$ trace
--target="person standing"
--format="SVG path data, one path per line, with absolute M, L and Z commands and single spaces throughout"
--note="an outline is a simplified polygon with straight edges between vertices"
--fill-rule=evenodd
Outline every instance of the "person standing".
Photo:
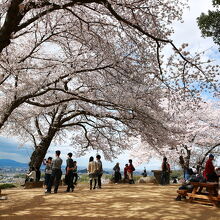
M 63 161 L 62 160 L 60 157 L 61 152 L 58 149 L 55 153 L 56 157 L 57 158 L 52 161 L 52 171 L 51 178 L 49 184 L 47 188 L 47 191 L 44 193 L 51 193 L 52 184 L 54 183 L 54 193 L 57 193 L 58 191 L 58 189 L 60 182 L 62 174 L 61 166 Z
M 103 169 L 102 165 L 101 156 L 99 155 L 97 155 L 96 158 L 98 166 L 97 181 L 98 179 L 98 188 L 101 189 L 102 188 L 101 185 L 102 185 L 101 182 L 101 178 L 103 174 Z
M 91 156 L 89 160 L 89 162 L 87 170 L 89 175 L 90 185 L 90 190 L 95 189 L 96 189 L 97 180 L 98 164 L 94 161 L 94 157 Z M 94 185 L 92 188 L 93 181 L 94 179 Z
M 206 163 L 205 168 L 203 175 L 209 183 L 210 182 L 216 182 L 218 181 L 218 177 L 215 171 L 215 169 L 213 165 L 214 156 L 215 155 L 211 154 L 210 153 L 209 158 Z
M 127 172 L 128 164 L 125 164 L 124 171 L 124 180 L 127 180 L 128 178 Z
M 167 163 L 167 158 L 165 157 L 163 158 L 162 167 L 161 165 L 162 169 L 161 180 L 161 185 L 165 185 L 169 184 L 170 167 L 170 166 L 168 162 Z
M 133 160 L 129 159 L 129 164 L 127 168 L 127 173 L 129 181 L 129 185 L 130 184 L 134 183 L 133 177 L 133 173 L 135 170 L 134 165 L 133 167 L 132 161 Z
M 46 159 L 44 159 L 43 164 L 46 165 L 45 170 L 45 180 L 44 184 L 46 188 L 47 188 L 47 187 L 49 184 L 51 179 L 52 169 L 52 157 L 48 157 L 47 161 Z
M 72 153 L 68 153 L 67 156 L 68 154 L 68 159 L 66 161 L 66 169 L 67 183 L 67 187 L 66 192 L 70 192 L 70 189 L 73 193 L 74 187 L 73 182 L 73 178 L 74 174 L 73 176 L 74 163 L 72 157 Z
M 113 169 L 114 171 L 114 182 L 117 183 L 121 180 L 121 176 L 119 163 L 116 163 L 116 164 Z
M 144 169 L 143 174 L 142 172 L 143 177 L 147 177 L 147 172 L 145 166 Z
M 73 161 L 73 184 L 76 185 L 77 183 L 78 178 L 77 167 L 77 162 L 75 161 Z

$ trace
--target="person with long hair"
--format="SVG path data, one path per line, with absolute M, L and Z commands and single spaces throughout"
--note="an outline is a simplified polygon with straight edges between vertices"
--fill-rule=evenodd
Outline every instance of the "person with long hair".
M 90 185 L 90 190 L 95 189 L 96 189 L 97 180 L 98 174 L 97 176 L 98 172 L 98 163 L 94 161 L 94 157 L 91 156 L 89 160 L 89 162 L 87 170 L 89 175 Z M 94 181 L 94 186 L 92 186 L 93 184 Z

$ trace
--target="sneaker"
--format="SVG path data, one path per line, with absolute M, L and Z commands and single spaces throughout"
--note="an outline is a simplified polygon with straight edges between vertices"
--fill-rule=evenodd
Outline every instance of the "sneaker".
M 47 191 L 46 189 L 45 194 L 51 194 L 51 191 Z
M 58 193 L 56 192 L 58 191 L 54 191 L 54 194 Z

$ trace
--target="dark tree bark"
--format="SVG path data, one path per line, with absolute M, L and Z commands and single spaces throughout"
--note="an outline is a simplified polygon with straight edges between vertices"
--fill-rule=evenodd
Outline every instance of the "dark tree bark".
M 41 168 L 40 167 L 41 165 L 49 147 L 57 131 L 57 129 L 51 129 L 51 130 L 46 137 L 43 137 L 41 141 L 35 148 L 35 149 L 32 154 L 30 160 L 29 167 Z
M 50 126 L 48 130 L 47 135 L 42 136 L 42 132 L 40 131 L 39 122 L 35 123 L 38 133 L 41 137 L 41 139 L 40 143 L 36 146 L 35 145 L 35 149 L 32 154 L 30 160 L 29 167 L 35 167 L 36 169 L 40 169 L 40 167 L 46 154 L 49 147 L 54 137 L 61 127 L 62 125 L 62 118 L 66 108 L 66 105 L 62 105 L 64 106 L 59 106 L 53 110 L 51 117 L 51 121 Z
M 1 29 L 0 30 L 0 53 L 1 53 L 3 49 L 9 45 L 11 41 L 10 40 L 12 34 L 16 29 L 18 26 L 24 15 L 21 14 L 19 9 L 19 5 L 24 1 L 22 0 L 12 0 L 7 13 L 5 21 Z

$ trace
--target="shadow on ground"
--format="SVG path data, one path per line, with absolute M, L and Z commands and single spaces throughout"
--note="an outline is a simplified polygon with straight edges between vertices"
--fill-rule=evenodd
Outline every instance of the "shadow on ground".
M 123 220 L 131 219 L 164 220 L 183 220 L 187 219 L 200 220 L 215 220 L 220 219 L 220 209 L 210 206 L 206 206 L 199 204 L 193 204 L 181 201 L 175 201 L 177 186 L 162 186 L 147 184 L 123 185 L 117 184 L 119 185 L 104 185 L 103 189 L 90 191 L 86 185 L 81 185 L 76 188 L 75 192 L 71 193 L 64 193 L 65 188 L 61 187 L 58 194 L 53 194 L 45 195 L 43 189 L 16 189 L 4 190 L 4 193 L 8 193 L 8 200 L 0 201 L 0 207 L 1 219 L 7 220 L 16 219 L 28 220 L 50 219 L 57 220 L 62 218 L 62 220 L 75 219 L 99 219 L 108 220 L 112 219 Z

